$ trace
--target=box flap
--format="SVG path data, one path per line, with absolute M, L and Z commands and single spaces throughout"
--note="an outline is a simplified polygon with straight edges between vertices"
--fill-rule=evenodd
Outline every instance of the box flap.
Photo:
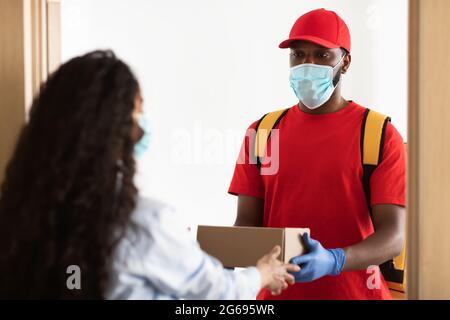
M 296 256 L 304 254 L 306 251 L 306 249 L 301 238 L 301 237 L 305 232 L 310 233 L 310 230 L 307 228 L 284 228 L 284 235 L 284 262 L 289 262 L 290 259 Z

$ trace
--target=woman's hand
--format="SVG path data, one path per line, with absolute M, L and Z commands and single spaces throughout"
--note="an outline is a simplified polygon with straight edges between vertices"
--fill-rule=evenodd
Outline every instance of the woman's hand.
M 277 259 L 281 252 L 281 246 L 275 246 L 270 252 L 258 260 L 256 267 L 260 271 L 261 275 L 261 286 L 271 291 L 272 295 L 278 295 L 291 284 L 295 283 L 295 279 L 293 275 L 288 272 L 296 272 L 300 271 L 300 266 L 293 264 L 287 264 L 282 262 Z

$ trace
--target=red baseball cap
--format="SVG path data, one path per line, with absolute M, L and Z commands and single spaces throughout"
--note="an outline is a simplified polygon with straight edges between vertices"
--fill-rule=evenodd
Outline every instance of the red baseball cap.
M 292 28 L 288 39 L 280 43 L 279 48 L 289 48 L 292 42 L 299 40 L 309 41 L 328 48 L 337 48 L 341 47 L 350 52 L 351 46 L 351 39 L 349 29 L 345 23 L 335 12 L 326 10 L 322 8 L 322 9 L 313 10 L 301 16 L 295 23 Z

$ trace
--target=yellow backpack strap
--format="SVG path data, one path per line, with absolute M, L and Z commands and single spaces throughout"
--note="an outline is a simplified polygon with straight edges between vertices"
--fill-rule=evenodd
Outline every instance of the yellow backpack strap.
M 390 118 L 380 113 L 367 109 L 363 117 L 361 136 L 361 153 L 363 168 L 363 184 L 369 210 L 373 222 L 372 210 L 370 204 L 370 179 L 372 174 L 378 165 L 381 163 L 384 146 L 385 134 L 387 124 L 390 120 Z M 404 271 L 405 267 L 404 263 L 405 255 L 406 255 L 404 247 L 402 253 L 403 254 L 380 265 L 380 269 L 390 288 L 403 288 L 404 280 Z
M 363 144 L 362 149 L 363 150 L 362 155 L 363 164 L 368 165 L 377 166 L 381 161 L 382 154 L 384 143 L 384 137 L 387 124 L 390 120 L 390 118 L 380 113 L 367 109 L 364 115 L 364 118 L 362 126 L 362 139 Z
M 390 120 L 390 118 L 382 114 L 366 108 L 363 119 L 361 131 L 361 153 L 363 169 L 363 184 L 368 206 L 371 214 L 370 195 L 370 179 L 373 172 L 382 160 L 382 156 L 384 147 L 385 133 L 387 124 Z
M 258 167 L 261 167 L 261 159 L 264 157 L 266 148 L 267 142 L 270 136 L 272 129 L 276 128 L 279 123 L 289 109 L 284 109 L 276 111 L 264 115 L 258 123 L 256 127 L 256 133 L 254 147 L 254 155 L 256 159 Z

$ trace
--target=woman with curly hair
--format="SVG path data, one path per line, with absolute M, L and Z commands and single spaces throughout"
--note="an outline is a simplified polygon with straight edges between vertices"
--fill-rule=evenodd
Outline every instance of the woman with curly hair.
M 68 61 L 49 77 L 32 106 L 28 123 L 23 128 L 0 191 L 0 298 L 100 299 L 104 298 L 135 299 L 185 298 L 190 299 L 252 298 L 262 286 L 277 294 L 295 280 L 289 272 L 298 271 L 298 266 L 278 262 L 279 246 L 259 260 L 256 267 L 251 267 L 239 273 L 224 269 L 217 260 L 203 252 L 183 227 L 179 227 L 175 214 L 170 207 L 154 200 L 139 197 L 133 179 L 135 172 L 134 151 L 142 147 L 146 133 L 139 124 L 142 112 L 139 84 L 129 67 L 110 51 L 95 51 Z M 82 287 L 73 289 L 67 286 L 68 266 L 79 266 Z

